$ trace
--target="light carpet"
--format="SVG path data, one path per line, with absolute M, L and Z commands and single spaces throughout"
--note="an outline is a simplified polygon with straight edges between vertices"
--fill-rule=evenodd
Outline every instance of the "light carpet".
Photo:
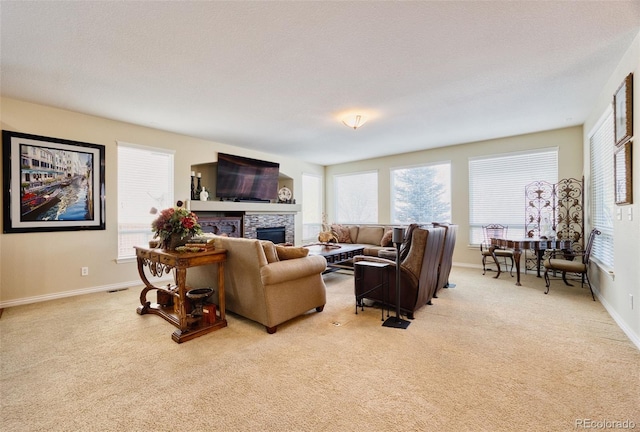
M 544 295 L 544 280 L 526 274 L 519 288 L 507 274 L 496 280 L 478 270 L 454 267 L 451 278 L 458 286 L 442 290 L 432 306 L 420 308 L 407 330 L 382 327 L 380 310 L 372 307 L 354 314 L 353 276 L 337 273 L 325 275 L 329 297 L 323 313 L 310 313 L 279 326 L 277 333 L 269 335 L 261 325 L 229 313 L 228 327 L 178 345 L 171 338 L 174 327 L 156 315 L 136 315 L 140 286 L 116 293 L 98 293 L 6 309 L 0 320 L 1 400 L 0 431 L 443 431 L 572 431 L 582 422 L 632 422 L 640 429 L 640 353 L 598 302 L 593 302 L 587 288 L 567 287 L 556 280 L 549 295 Z

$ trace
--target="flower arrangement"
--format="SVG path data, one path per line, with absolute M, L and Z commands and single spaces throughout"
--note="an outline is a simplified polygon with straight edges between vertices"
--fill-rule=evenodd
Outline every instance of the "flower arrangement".
M 177 208 L 170 208 L 162 210 L 157 218 L 152 222 L 151 226 L 154 233 L 154 238 L 159 238 L 165 247 L 169 246 L 171 237 L 178 237 L 182 239 L 202 234 L 201 226 L 199 225 L 197 217 L 194 213 L 182 207 Z

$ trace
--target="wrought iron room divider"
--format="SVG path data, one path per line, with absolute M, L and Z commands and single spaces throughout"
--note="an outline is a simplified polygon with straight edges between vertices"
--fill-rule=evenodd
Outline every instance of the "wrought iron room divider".
M 525 232 L 528 237 L 545 237 L 554 236 L 560 239 L 571 239 L 573 252 L 581 253 L 583 249 L 584 229 L 584 217 L 583 200 L 584 177 L 581 180 L 570 178 L 561 180 L 555 184 L 544 181 L 538 181 L 531 183 L 525 187 L 526 206 L 525 211 Z M 536 256 L 534 251 L 525 251 L 525 271 L 536 268 Z

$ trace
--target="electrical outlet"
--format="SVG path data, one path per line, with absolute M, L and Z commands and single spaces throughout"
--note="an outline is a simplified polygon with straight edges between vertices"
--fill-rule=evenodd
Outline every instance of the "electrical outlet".
M 87 267 L 82 267 L 81 270 L 81 276 L 88 276 L 89 274 L 89 268 Z
M 633 294 L 629 294 L 630 304 L 630 306 L 632 310 L 634 309 Z

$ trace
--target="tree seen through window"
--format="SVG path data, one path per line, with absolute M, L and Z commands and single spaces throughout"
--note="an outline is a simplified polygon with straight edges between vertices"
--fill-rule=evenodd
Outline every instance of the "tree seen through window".
M 392 213 L 393 223 L 404 223 L 451 222 L 450 163 L 396 169 L 391 172 L 392 180 Z

